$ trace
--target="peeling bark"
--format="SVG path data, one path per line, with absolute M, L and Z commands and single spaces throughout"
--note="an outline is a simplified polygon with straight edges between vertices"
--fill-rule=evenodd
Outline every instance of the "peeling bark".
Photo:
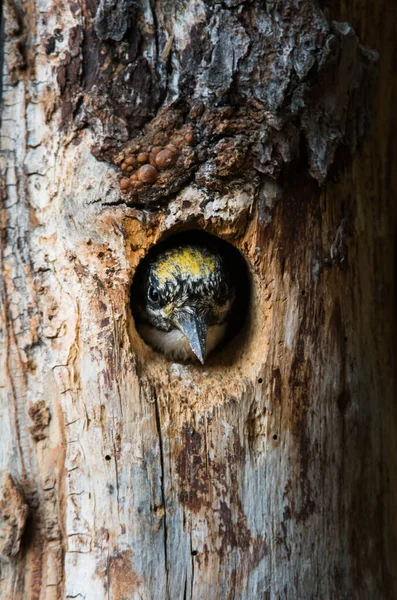
M 8 558 L 13 558 L 20 552 L 21 540 L 25 527 L 28 513 L 28 508 L 24 499 L 23 493 L 15 483 L 9 474 L 5 479 L 1 488 L 2 496 L 0 500 L 0 556 Z
M 4 482 L 0 496 L 0 597 L 13 600 L 198 599 L 394 598 L 396 594 L 397 519 L 395 509 L 397 478 L 395 251 L 397 177 L 393 171 L 396 87 L 393 62 L 395 9 L 390 0 L 361 3 L 359 14 L 341 1 L 317 4 L 309 0 L 153 3 L 128 0 L 59 3 L 6 0 L 3 10 L 0 215 L 0 471 Z M 136 332 L 130 308 L 132 279 L 140 260 L 164 235 L 199 227 L 228 241 L 242 253 L 250 269 L 252 292 L 249 317 L 240 334 L 204 366 L 172 364 L 145 345 Z M 146 153 L 157 179 L 143 184 L 137 175 Z M 137 184 L 120 189 L 120 180 L 135 175 Z M 153 147 L 170 153 L 157 162 Z

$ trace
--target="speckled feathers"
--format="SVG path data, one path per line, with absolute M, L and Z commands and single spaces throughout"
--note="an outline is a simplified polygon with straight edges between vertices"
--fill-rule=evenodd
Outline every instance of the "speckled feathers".
M 228 319 L 235 295 L 228 268 L 222 256 L 214 250 L 204 245 L 190 244 L 182 244 L 158 253 L 149 260 L 142 278 L 138 311 L 138 329 L 146 342 L 173 358 L 192 358 L 196 355 L 203 362 L 207 353 L 220 342 L 225 333 Z M 189 356 L 189 343 L 192 351 Z

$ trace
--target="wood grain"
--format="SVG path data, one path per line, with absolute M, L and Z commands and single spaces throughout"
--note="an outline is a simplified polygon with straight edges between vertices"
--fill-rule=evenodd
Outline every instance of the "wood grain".
M 20 548 L 0 558 L 0 597 L 9 600 L 267 599 L 391 599 L 396 597 L 397 520 L 395 506 L 397 488 L 396 327 L 395 253 L 397 176 L 393 166 L 396 133 L 395 8 L 391 0 L 356 2 L 322 2 L 323 13 L 310 2 L 131 2 L 19 2 L 5 1 L 1 131 L 0 270 L 0 468 L 4 481 L 13 481 L 29 511 L 25 530 L 20 520 Z M 171 364 L 147 347 L 136 333 L 130 309 L 130 287 L 137 264 L 153 244 L 171 233 L 199 227 L 228 240 L 245 256 L 251 273 L 252 297 L 249 320 L 237 339 L 203 366 Z M 120 156 L 138 142 L 148 145 L 193 125 L 197 142 L 186 170 L 176 166 L 160 183 L 130 197 L 119 192 Z M 380 53 L 375 103 L 370 103 L 374 54 L 364 57 L 355 37 L 348 35 L 354 51 L 338 46 L 341 57 L 352 60 L 354 75 L 349 79 L 349 64 L 327 63 L 325 49 L 333 20 L 350 22 L 363 45 Z M 291 111 L 290 95 L 305 84 L 298 113 Z M 319 142 L 329 143 L 322 158 L 317 152 Z

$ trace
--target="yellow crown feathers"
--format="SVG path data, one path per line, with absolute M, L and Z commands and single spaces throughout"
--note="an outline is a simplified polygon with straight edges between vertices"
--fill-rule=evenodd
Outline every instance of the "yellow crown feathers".
M 199 248 L 188 246 L 171 250 L 165 253 L 159 260 L 155 268 L 155 274 L 161 286 L 168 280 L 178 275 L 195 279 L 199 279 L 207 277 L 214 272 L 216 265 L 216 260 L 215 256 L 205 252 Z

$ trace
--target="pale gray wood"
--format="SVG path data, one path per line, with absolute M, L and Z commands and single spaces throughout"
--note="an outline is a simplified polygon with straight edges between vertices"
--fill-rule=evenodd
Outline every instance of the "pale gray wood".
M 390 599 L 395 597 L 397 451 L 395 387 L 395 311 L 394 256 L 396 175 L 392 171 L 395 87 L 392 60 L 394 8 L 389 1 L 361 3 L 359 15 L 342 3 L 325 8 L 325 15 L 310 2 L 143 3 L 122 1 L 94 6 L 52 2 L 16 4 L 5 2 L 7 40 L 4 47 L 1 151 L 0 350 L 0 465 L 3 498 L 13 490 L 16 538 L 11 537 L 9 521 L 0 513 L 0 548 L 10 548 L 0 558 L 0 598 L 33 600 L 266 599 Z M 251 268 L 253 293 L 250 319 L 241 338 L 205 367 L 171 364 L 145 346 L 135 331 L 129 307 L 130 284 L 139 259 L 165 233 L 193 223 L 227 239 L 243 252 Z M 211 137 L 203 124 L 192 168 L 179 172 L 161 191 L 154 186 L 133 197 L 119 192 L 120 157 L 137 137 L 147 143 L 172 111 L 176 97 L 201 99 L 213 114 L 232 103 L 233 93 L 243 95 L 248 131 Z M 376 56 L 361 46 L 349 26 L 328 24 L 334 19 L 352 22 L 365 45 L 382 52 L 376 106 L 370 107 L 370 84 Z M 228 169 L 227 149 L 218 145 L 226 137 L 240 142 L 248 161 L 224 178 L 211 168 Z M 339 52 L 334 81 L 325 42 L 333 37 Z M 343 142 L 355 155 L 334 160 L 334 150 Z M 373 137 L 357 146 L 361 134 L 368 134 L 371 114 Z M 230 127 L 231 116 L 219 111 L 219 121 Z M 255 42 L 255 25 L 269 34 Z M 331 179 L 319 188 L 332 166 Z

